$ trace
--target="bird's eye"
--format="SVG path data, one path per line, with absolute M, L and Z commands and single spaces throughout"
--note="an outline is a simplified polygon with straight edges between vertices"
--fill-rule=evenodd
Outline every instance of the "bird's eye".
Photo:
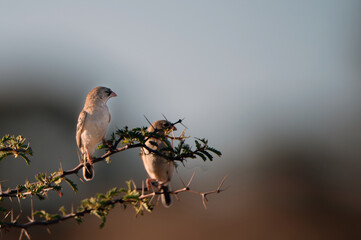
M 104 92 L 106 92 L 109 97 L 111 93 L 111 90 L 109 89 Z

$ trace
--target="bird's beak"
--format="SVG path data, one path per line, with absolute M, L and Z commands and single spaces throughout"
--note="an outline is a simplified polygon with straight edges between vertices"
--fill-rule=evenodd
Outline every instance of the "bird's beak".
M 116 97 L 118 95 L 116 93 L 112 91 L 110 95 L 110 97 Z

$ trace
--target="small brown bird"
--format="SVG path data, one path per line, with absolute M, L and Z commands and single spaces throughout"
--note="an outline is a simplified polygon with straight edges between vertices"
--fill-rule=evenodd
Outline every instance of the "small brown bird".
M 157 181 L 159 188 L 163 193 L 161 197 L 162 202 L 165 207 L 170 207 L 172 202 L 171 197 L 169 191 L 169 183 L 172 177 L 174 169 L 174 165 L 173 161 L 169 161 L 166 159 L 151 152 L 145 148 L 141 148 L 140 152 L 140 156 L 144 164 L 144 166 L 149 176 L 147 180 L 147 186 L 149 190 L 151 186 L 151 182 Z M 163 136 L 176 129 L 169 121 L 163 120 L 158 120 L 149 126 L 147 130 L 149 132 L 155 132 L 160 135 Z M 156 138 L 149 138 L 145 144 L 151 149 L 156 150 L 162 152 L 162 149 L 166 148 L 171 147 L 170 142 L 166 139 L 161 140 Z M 166 151 L 162 153 L 167 154 Z
M 95 150 L 99 143 L 103 141 L 105 144 L 105 137 L 109 123 L 111 118 L 109 110 L 106 104 L 109 99 L 118 95 L 110 89 L 105 87 L 96 87 L 89 92 L 86 98 L 86 100 L 82 111 L 80 112 L 77 125 L 76 136 L 76 141 L 79 149 L 82 155 L 83 163 L 84 163 L 83 172 L 84 179 L 88 181 L 94 177 L 93 161 L 92 156 Z

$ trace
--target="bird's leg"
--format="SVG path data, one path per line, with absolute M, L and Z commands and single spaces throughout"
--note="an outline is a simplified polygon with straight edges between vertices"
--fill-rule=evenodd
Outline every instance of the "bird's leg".
M 160 183 L 159 184 L 160 186 L 164 186 L 169 185 L 167 184 L 171 181 L 169 179 Z
M 161 191 L 162 190 L 162 186 L 167 186 L 170 181 L 171 180 L 167 180 L 167 181 L 160 183 L 158 183 L 158 190 Z
M 87 148 L 86 150 L 87 158 L 90 165 L 92 166 L 93 164 L 92 158 L 89 153 Z
M 148 178 L 146 180 L 146 185 L 149 192 L 152 188 L 153 183 L 152 185 L 152 183 L 156 181 L 156 179 Z
M 93 162 L 92 156 L 89 153 L 89 151 L 86 147 L 85 149 L 84 157 L 83 168 L 83 173 L 84 179 L 88 181 L 92 179 L 93 179 L 94 175 Z

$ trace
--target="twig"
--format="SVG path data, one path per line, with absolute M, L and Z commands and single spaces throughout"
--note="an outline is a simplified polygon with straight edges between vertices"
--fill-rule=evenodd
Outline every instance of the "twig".
M 0 148 L 0 152 L 6 152 L 11 151 L 15 153 L 23 153 L 27 152 L 27 149 L 17 149 L 10 147 L 2 147 L 4 148 Z

